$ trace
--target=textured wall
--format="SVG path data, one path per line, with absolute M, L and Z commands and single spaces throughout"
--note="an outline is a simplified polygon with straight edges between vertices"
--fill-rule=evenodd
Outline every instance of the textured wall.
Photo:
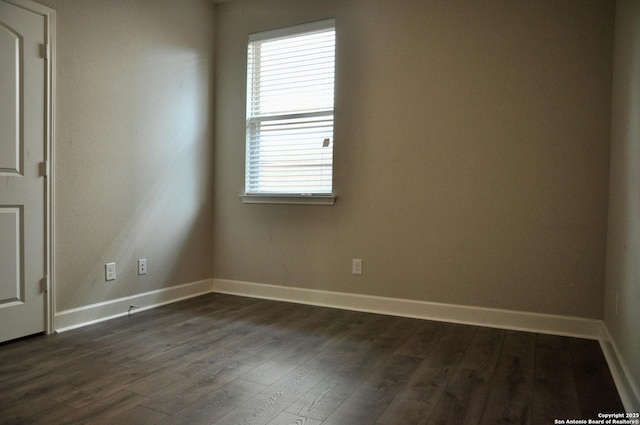
M 56 221 L 56 299 L 57 311 L 211 277 L 212 236 L 213 70 L 214 5 L 205 0 L 42 0 L 57 11 Z M 104 262 L 117 262 L 118 280 L 108 283 L 104 282 Z M 137 276 L 137 258 L 148 258 L 148 275 Z
M 613 1 L 529 1 L 325 0 L 242 0 L 219 4 L 216 11 L 216 134 L 214 185 L 214 277 L 288 286 L 596 318 L 603 318 L 610 120 L 611 67 L 614 7 Z M 238 197 L 243 191 L 246 38 L 248 33 L 335 16 L 338 34 L 335 150 L 335 189 L 339 199 L 334 207 L 265 205 L 243 205 Z M 351 258 L 364 259 L 364 275 L 351 276 Z
M 617 4 L 614 64 L 611 157 L 609 226 L 607 261 L 607 280 L 605 306 L 605 321 L 623 357 L 628 365 L 637 385 L 640 384 L 640 281 L 640 2 L 633 0 L 619 0 Z

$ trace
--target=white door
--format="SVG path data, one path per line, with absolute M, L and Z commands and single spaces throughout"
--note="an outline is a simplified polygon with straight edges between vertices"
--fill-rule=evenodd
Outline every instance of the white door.
M 0 0 L 0 342 L 45 331 L 46 325 L 46 274 L 47 270 L 46 225 L 46 180 L 44 176 L 47 134 L 46 127 L 46 113 L 47 63 L 44 56 L 47 30 L 45 17 L 4 1 Z

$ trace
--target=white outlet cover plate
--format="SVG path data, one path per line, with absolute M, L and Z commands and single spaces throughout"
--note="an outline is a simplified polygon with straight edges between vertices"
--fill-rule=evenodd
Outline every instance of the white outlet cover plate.
M 357 275 L 361 275 L 362 273 L 362 259 L 353 259 L 352 262 L 352 274 Z
M 114 263 L 106 263 L 105 266 L 105 280 L 107 281 L 111 281 L 116 279 L 116 264 Z
M 147 271 L 147 266 L 146 259 L 139 259 L 138 262 L 138 275 L 145 275 Z

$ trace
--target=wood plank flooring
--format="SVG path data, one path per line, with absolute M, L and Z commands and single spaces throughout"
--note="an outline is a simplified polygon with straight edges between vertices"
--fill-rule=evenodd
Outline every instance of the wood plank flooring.
M 39 336 L 0 345 L 0 424 L 115 424 L 318 425 L 553 424 L 554 419 L 595 418 L 598 412 L 620 412 L 624 411 L 598 343 L 595 341 L 370 314 L 217 294 L 210 294 L 53 336 Z

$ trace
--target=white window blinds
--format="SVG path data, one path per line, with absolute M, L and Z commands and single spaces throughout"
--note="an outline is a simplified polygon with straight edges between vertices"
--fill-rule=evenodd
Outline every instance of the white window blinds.
M 324 195 L 332 193 L 335 54 L 335 24 L 333 19 L 293 27 L 249 35 L 248 43 L 246 172 L 245 187 L 246 194 Z

